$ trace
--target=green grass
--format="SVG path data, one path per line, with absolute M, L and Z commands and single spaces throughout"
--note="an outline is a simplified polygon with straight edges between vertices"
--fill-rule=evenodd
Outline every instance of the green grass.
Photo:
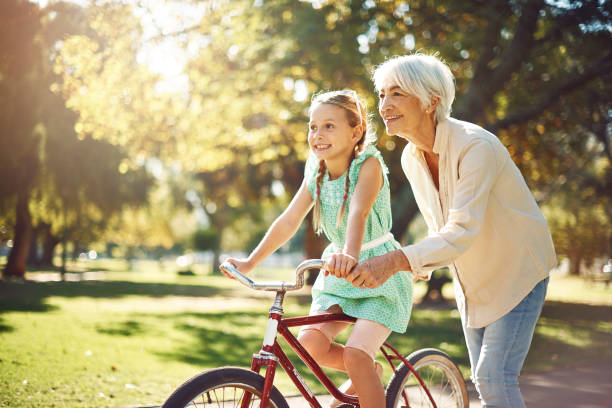
M 139 262 L 134 271 L 125 273 L 126 263 L 105 260 L 92 263 L 71 264 L 70 268 L 80 273 L 67 275 L 69 279 L 94 277 L 98 280 L 27 282 L 12 281 L 0 282 L 0 407 L 105 407 L 134 406 L 162 402 L 182 381 L 203 370 L 222 365 L 250 366 L 251 354 L 259 350 L 273 294 L 251 291 L 226 278 L 208 275 L 178 276 L 169 264 L 162 271 L 155 262 Z M 555 277 L 551 282 L 549 294 L 526 365 L 526 371 L 612 359 L 612 287 L 590 286 L 577 279 Z M 402 335 L 393 334 L 390 342 L 405 353 L 424 347 L 437 347 L 449 353 L 467 376 L 469 367 L 457 310 L 451 307 L 429 308 L 416 304 L 408 332 Z M 285 306 L 286 316 L 308 313 L 310 299 L 307 290 L 286 296 Z M 292 274 L 287 270 L 264 269 L 253 275 L 254 279 L 289 279 Z M 295 389 L 286 376 L 278 374 L 278 385 L 284 393 L 295 394 Z M 53 278 L 49 270 L 28 274 L 28 279 Z M 321 392 L 312 375 L 304 375 L 307 383 L 316 392 Z M 424 285 L 417 285 L 417 297 L 424 292 Z M 344 375 L 333 374 L 335 381 L 343 381 Z M 445 295 L 452 295 L 451 285 L 446 285 Z M 92 271 L 104 271 L 103 275 L 86 275 Z

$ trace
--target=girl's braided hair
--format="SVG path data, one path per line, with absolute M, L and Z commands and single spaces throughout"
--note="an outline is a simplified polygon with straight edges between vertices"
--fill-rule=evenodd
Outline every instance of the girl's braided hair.
M 375 142 L 376 138 L 371 126 L 369 126 L 369 119 L 365 108 L 365 104 L 359 98 L 356 92 L 352 90 L 344 90 L 340 91 L 333 91 L 314 95 L 310 106 L 309 113 L 315 108 L 321 104 L 332 104 L 340 107 L 344 109 L 350 126 L 355 127 L 362 124 L 362 135 L 355 146 L 349 165 L 349 169 L 354 159 L 358 157 L 364 150 L 367 145 Z M 324 160 L 320 160 L 316 177 L 316 194 L 313 215 L 313 223 L 315 231 L 320 234 L 322 230 L 321 221 L 321 209 L 320 194 L 323 178 L 327 170 L 326 165 Z M 349 187 L 350 183 L 348 170 L 345 177 L 345 185 L 344 189 L 343 202 L 337 217 L 336 226 L 340 226 L 345 213 Z

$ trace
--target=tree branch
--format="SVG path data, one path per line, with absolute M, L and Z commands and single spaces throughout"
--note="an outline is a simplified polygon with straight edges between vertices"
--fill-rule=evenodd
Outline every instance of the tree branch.
M 506 116 L 505 118 L 495 122 L 487 124 L 485 127 L 494 133 L 500 130 L 536 117 L 540 113 L 546 108 L 554 104 L 562 96 L 570 93 L 585 84 L 591 80 L 609 72 L 612 70 L 612 53 L 606 56 L 585 71 L 582 75 L 571 78 L 542 96 L 540 100 L 524 109 L 519 110 Z
M 512 41 L 499 58 L 500 62 L 494 69 L 485 68 L 490 61 L 478 61 L 479 74 L 475 75 L 461 104 L 456 111 L 458 118 L 476 122 L 483 111 L 482 107 L 489 103 L 495 94 L 501 89 L 513 72 L 517 71 L 520 66 L 530 53 L 534 43 L 534 37 L 540 10 L 544 5 L 544 0 L 525 1 Z M 487 42 L 492 40 L 488 38 Z

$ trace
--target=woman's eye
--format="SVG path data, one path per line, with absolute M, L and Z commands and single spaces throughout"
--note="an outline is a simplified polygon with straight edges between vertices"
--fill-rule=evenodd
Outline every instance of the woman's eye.
M 316 126 L 312 125 L 310 127 L 310 131 L 315 131 L 316 130 Z
M 379 99 L 384 99 L 384 97 L 385 95 L 381 93 L 380 95 L 379 93 Z
M 334 127 L 332 124 L 328 124 L 326 125 L 327 129 L 330 129 Z

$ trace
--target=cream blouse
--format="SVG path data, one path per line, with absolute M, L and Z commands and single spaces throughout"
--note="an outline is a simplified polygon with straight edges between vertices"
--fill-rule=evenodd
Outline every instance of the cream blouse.
M 401 164 L 412 188 L 416 201 L 429 229 L 429 235 L 420 242 L 402 248 L 415 274 L 428 278 L 433 270 L 446 266 L 450 268 L 454 277 L 456 299 L 459 311 L 469 327 L 476 328 L 488 325 L 509 312 L 530 292 L 537 283 L 547 277 L 550 269 L 558 262 L 545 218 L 538 207 L 520 172 L 512 160 L 507 150 L 495 135 L 474 124 L 450 118 L 438 123 L 433 151 L 439 155 L 439 192 L 435 186 L 422 152 L 411 143 L 404 148 Z

